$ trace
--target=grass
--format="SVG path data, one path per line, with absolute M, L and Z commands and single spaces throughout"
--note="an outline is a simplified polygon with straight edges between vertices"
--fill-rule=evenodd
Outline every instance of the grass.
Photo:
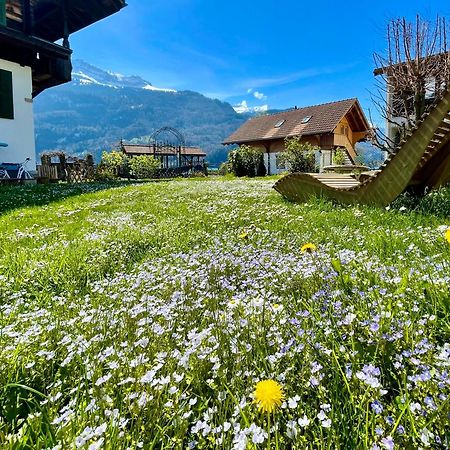
M 216 180 L 183 180 L 169 183 L 1 188 L 0 222 L 0 448 L 10 449 L 186 449 L 387 449 L 449 448 L 450 343 L 449 244 L 443 236 L 450 224 L 446 213 L 450 189 L 418 202 L 403 197 L 388 210 L 337 206 L 319 199 L 303 205 L 288 204 L 271 189 L 274 180 Z M 284 392 L 283 402 L 269 415 L 260 410 L 253 397 L 256 383 L 274 379 Z M 299 250 L 308 242 L 318 248 L 310 253 Z

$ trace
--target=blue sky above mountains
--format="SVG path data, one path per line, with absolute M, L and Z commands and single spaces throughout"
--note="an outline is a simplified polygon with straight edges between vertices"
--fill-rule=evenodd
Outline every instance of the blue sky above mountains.
M 418 13 L 429 18 L 450 15 L 450 2 L 446 0 L 421 1 L 417 0 L 379 0 L 375 2 L 351 0 L 344 2 L 318 0 L 307 2 L 296 0 L 275 1 L 271 0 L 128 0 L 129 6 L 119 13 L 73 36 L 72 43 L 75 57 L 83 59 L 97 66 L 129 75 L 138 75 L 156 86 L 181 90 L 188 89 L 241 106 L 241 110 L 248 108 L 285 108 L 319 103 L 357 96 L 366 110 L 371 107 L 370 90 L 374 90 L 373 63 L 372 55 L 374 51 L 382 52 L 385 48 L 385 28 L 389 19 L 404 16 L 411 19 Z

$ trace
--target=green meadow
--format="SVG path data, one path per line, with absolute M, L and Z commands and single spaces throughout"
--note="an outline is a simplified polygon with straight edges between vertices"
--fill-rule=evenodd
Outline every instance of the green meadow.
M 214 178 L 137 184 L 56 185 L 0 188 L 0 449 L 346 449 L 447 449 L 450 444 L 450 189 L 441 190 L 419 201 L 405 196 L 386 209 L 341 206 L 319 199 L 300 205 L 287 202 L 272 189 L 274 178 L 246 180 Z M 268 412 L 255 395 L 256 384 L 271 379 L 282 391 Z

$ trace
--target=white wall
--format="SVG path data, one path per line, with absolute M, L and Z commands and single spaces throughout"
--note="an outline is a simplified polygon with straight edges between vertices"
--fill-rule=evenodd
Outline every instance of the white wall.
M 269 175 L 279 174 L 280 173 L 285 172 L 288 170 L 288 166 L 284 167 L 277 168 L 277 156 L 282 152 L 277 152 L 279 153 L 264 153 L 264 163 L 267 171 L 269 166 L 268 161 L 268 157 L 270 157 L 270 173 L 266 173 Z
M 280 163 L 277 169 L 277 155 L 281 155 L 283 152 L 278 152 L 276 153 L 269 153 L 271 154 L 264 153 L 264 163 L 267 171 L 268 169 L 268 158 L 270 154 L 270 173 L 267 175 L 273 175 L 278 174 L 289 171 L 289 166 L 281 167 Z M 324 166 L 325 165 L 331 165 L 331 151 L 322 151 L 315 153 L 316 160 L 316 164 L 319 166 L 321 172 Z M 328 157 L 328 159 L 324 159 L 324 152 Z
M 331 150 L 322 150 L 320 154 L 320 172 L 322 172 L 324 167 L 332 165 L 332 159 L 333 159 Z
M 28 170 L 36 170 L 34 124 L 32 96 L 32 75 L 30 67 L 23 67 L 17 64 L 0 59 L 0 69 L 6 70 L 12 72 L 14 112 L 14 120 L 0 118 L 0 142 L 7 143 L 8 147 L 4 148 L 0 146 L 0 163 L 5 162 L 23 162 L 27 158 L 31 158 L 26 166 Z

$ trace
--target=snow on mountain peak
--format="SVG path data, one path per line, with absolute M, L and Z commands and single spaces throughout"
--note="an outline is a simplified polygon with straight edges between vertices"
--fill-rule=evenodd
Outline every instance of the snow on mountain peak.
M 177 92 L 172 89 L 158 88 L 154 86 L 149 82 L 136 75 L 128 76 L 110 71 L 105 71 L 81 60 L 73 60 L 73 66 L 72 77 L 74 82 L 83 85 L 98 85 L 116 88 L 128 88 L 143 89 L 152 91 L 171 92 Z

